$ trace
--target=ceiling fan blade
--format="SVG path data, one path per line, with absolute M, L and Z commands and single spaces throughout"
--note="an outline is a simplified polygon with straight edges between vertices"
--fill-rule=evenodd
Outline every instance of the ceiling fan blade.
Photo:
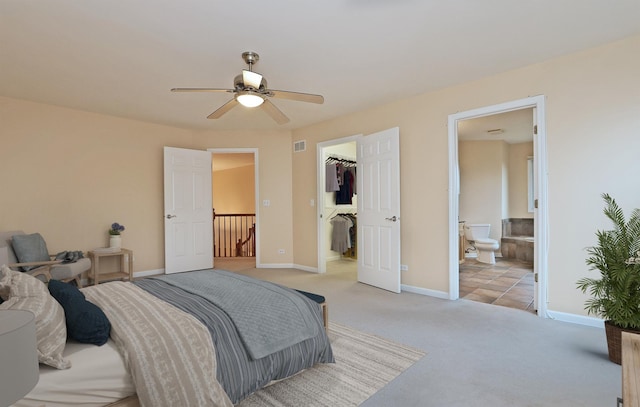
M 262 80 L 263 76 L 260 74 L 252 71 L 244 70 L 243 71 L 243 82 L 245 86 L 249 86 L 254 88 L 255 90 L 260 89 L 260 87 Z
M 171 91 L 174 92 L 230 92 L 234 92 L 234 90 L 233 89 L 211 88 L 172 88 Z
M 284 124 L 289 122 L 289 118 L 272 103 L 269 100 L 265 99 L 261 106 L 269 115 L 273 119 L 279 124 Z
M 324 103 L 324 97 L 320 95 L 310 94 L 305 93 L 275 90 L 270 89 L 269 92 L 272 93 L 272 97 L 276 98 L 293 100 L 298 101 L 320 104 Z
M 208 116 L 206 117 L 209 119 L 217 119 L 219 118 L 230 110 L 238 104 L 237 100 L 235 98 L 230 100 L 215 111 Z

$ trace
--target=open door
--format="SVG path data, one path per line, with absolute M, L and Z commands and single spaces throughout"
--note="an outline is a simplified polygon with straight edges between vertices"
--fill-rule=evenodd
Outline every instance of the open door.
M 164 147 L 164 191 L 165 253 L 165 274 L 187 271 L 213 268 L 212 196 L 212 171 L 211 152 L 205 151 Z
M 393 128 L 384 131 L 359 138 L 357 142 L 357 167 L 358 223 L 357 239 L 358 255 L 358 281 L 400 294 L 400 248 L 400 177 L 399 154 L 399 128 Z

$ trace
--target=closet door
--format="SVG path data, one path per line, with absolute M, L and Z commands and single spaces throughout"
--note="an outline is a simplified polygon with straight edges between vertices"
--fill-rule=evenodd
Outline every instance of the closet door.
M 358 139 L 357 158 L 358 228 L 357 234 L 358 260 L 358 281 L 400 294 L 400 177 L 399 154 L 399 128 L 393 128 Z

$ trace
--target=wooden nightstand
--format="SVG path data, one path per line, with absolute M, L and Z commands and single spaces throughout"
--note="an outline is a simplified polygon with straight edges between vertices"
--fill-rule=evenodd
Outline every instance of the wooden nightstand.
M 91 276 L 93 280 L 93 285 L 97 285 L 102 281 L 120 280 L 127 281 L 133 281 L 133 251 L 128 249 L 121 248 L 118 252 L 109 252 L 89 251 L 88 254 L 92 261 L 91 270 Z M 120 256 L 120 271 L 105 273 L 100 273 L 100 258 L 112 257 L 115 256 Z

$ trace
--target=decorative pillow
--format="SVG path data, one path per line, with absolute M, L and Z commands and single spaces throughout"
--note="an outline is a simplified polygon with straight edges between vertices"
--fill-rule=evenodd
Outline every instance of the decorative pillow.
M 19 263 L 45 261 L 49 261 L 50 259 L 45 241 L 39 233 L 33 233 L 35 234 L 23 235 L 12 235 L 12 246 Z M 39 266 L 22 266 L 23 271 L 28 271 L 38 267 Z
M 38 358 L 39 362 L 59 369 L 66 369 L 72 366 L 70 361 L 63 359 L 62 355 L 66 342 L 66 331 L 64 311 L 60 305 L 49 293 L 45 284 L 36 278 L 24 273 L 14 271 L 3 265 L 0 271 L 0 292 L 9 292 L 4 303 L 0 304 L 0 309 L 20 309 L 32 312 L 35 316 Z
M 51 280 L 48 285 L 49 291 L 52 295 L 64 309 L 68 336 L 78 342 L 94 344 L 100 346 L 106 343 L 109 338 L 111 326 L 109 320 L 101 309 L 94 304 L 86 300 L 84 295 L 76 286 L 56 280 Z

